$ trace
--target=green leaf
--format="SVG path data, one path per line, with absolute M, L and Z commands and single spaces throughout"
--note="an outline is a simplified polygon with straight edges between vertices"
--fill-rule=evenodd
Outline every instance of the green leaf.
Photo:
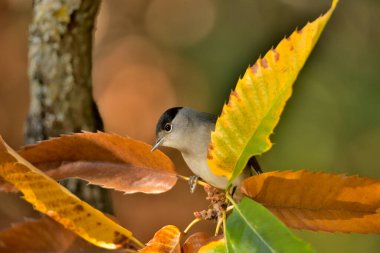
M 252 253 L 257 252 L 263 253 L 286 252 L 292 253 L 297 252 L 316 252 L 310 245 L 296 237 L 290 230 L 264 207 L 250 199 L 245 198 L 238 204 L 234 204 L 234 210 L 227 220 L 227 229 L 226 233 L 228 252 L 248 252 Z
M 221 114 L 216 123 L 215 130 L 211 135 L 211 143 L 208 150 L 208 165 L 214 174 L 220 176 L 226 176 L 232 183 L 244 169 L 250 157 L 261 154 L 269 150 L 272 144 L 269 138 L 277 124 L 287 101 L 291 97 L 292 87 L 296 79 L 335 8 L 338 1 L 333 0 L 332 6 L 325 15 L 321 16 L 301 29 L 293 32 L 291 36 L 282 40 L 276 47 L 268 51 L 264 58 L 259 58 L 253 66 L 249 68 L 239 81 L 234 91 L 230 95 L 228 103 L 224 106 Z

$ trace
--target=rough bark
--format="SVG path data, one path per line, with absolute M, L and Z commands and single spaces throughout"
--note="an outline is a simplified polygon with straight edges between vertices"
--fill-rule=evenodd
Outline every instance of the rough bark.
M 31 143 L 51 137 L 76 132 L 83 130 L 90 131 L 103 130 L 103 125 L 97 107 L 93 100 L 91 72 L 92 66 L 92 42 L 95 19 L 100 5 L 100 0 L 34 0 L 33 5 L 33 19 L 29 29 L 29 75 L 31 94 L 31 101 L 26 130 L 26 142 Z M 86 201 L 103 210 L 109 208 L 108 196 L 104 192 L 100 193 L 98 189 L 69 181 L 68 187 Z

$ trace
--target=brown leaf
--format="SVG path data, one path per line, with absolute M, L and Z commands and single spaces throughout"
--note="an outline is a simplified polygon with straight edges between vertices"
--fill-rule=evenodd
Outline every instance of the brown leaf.
M 114 249 L 122 247 L 130 247 L 137 248 L 143 245 L 134 237 L 130 231 L 122 227 L 107 217 L 101 212 L 95 209 L 85 202 L 83 202 L 65 188 L 39 170 L 23 158 L 7 145 L 0 137 L 0 177 L 12 184 L 24 194 L 23 198 L 34 206 L 35 209 L 47 215 L 92 244 L 109 249 Z
M 182 247 L 182 253 L 197 253 L 201 247 L 213 241 L 216 241 L 224 237 L 222 236 L 211 236 L 206 233 L 200 232 L 198 232 L 188 237 L 186 241 L 184 243 Z
M 300 229 L 307 229 L 317 231 L 340 232 L 369 233 L 380 233 L 380 180 L 373 179 L 354 176 L 349 176 L 320 172 L 311 172 L 304 170 L 299 171 L 281 171 L 264 173 L 247 179 L 243 182 L 241 188 L 243 193 L 265 206 L 270 210 L 289 227 Z
M 160 151 L 150 152 L 150 146 L 142 142 L 118 135 L 99 132 L 95 133 L 86 132 L 54 138 L 37 144 L 24 147 L 18 153 L 23 157 L 55 180 L 59 180 L 71 177 L 75 177 L 88 181 L 89 183 L 99 185 L 105 188 L 110 188 L 127 193 L 143 192 L 144 193 L 161 193 L 170 190 L 176 183 L 177 179 L 174 166 L 170 159 Z M 0 182 L 0 189 L 5 190 L 10 190 L 9 185 Z
M 75 239 L 76 235 L 51 219 L 47 217 L 45 217 L 38 220 L 27 220 L 24 222 L 14 224 L 9 228 L 0 232 L 0 252 L 26 252 L 24 251 L 33 252 L 64 252 L 68 249 Z
M 145 247 L 139 252 L 146 253 L 179 253 L 181 252 L 180 247 L 180 241 L 181 233 L 177 227 L 170 225 L 169 225 L 162 228 L 158 231 L 157 231 L 152 239 L 148 242 L 146 247 Z
M 94 252 L 107 252 L 101 248 L 93 246 L 82 239 L 69 230 L 66 229 L 61 225 L 50 218 L 46 216 L 37 220 L 33 219 L 27 219 L 23 222 L 12 224 L 10 228 L 0 231 L 0 252 L 14 253 L 27 252 L 76 252 L 84 250 Z
M 73 233 L 54 221 L 48 217 L 45 217 L 38 220 L 34 220 L 30 219 L 19 223 L 14 224 L 8 229 L 0 231 L 0 252 L 24 252 L 26 251 L 31 252 L 41 252 L 45 251 L 54 252 L 65 252 L 72 244 L 77 236 Z

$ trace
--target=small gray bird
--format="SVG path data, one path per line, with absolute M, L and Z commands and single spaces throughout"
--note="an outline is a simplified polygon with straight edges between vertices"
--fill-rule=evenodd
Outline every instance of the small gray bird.
M 223 189 L 227 187 L 228 183 L 228 179 L 223 176 L 217 176 L 212 173 L 207 164 L 207 150 L 211 137 L 211 131 L 214 130 L 217 117 L 211 114 L 197 111 L 193 109 L 184 107 L 176 107 L 166 110 L 160 117 L 156 126 L 156 142 L 152 149 L 152 152 L 160 146 L 165 146 L 174 148 L 180 151 L 184 159 L 188 166 L 195 175 L 192 179 L 196 181 L 197 177 L 201 177 L 204 181 L 217 188 Z M 255 157 L 252 157 L 249 161 L 247 168 L 243 172 L 235 181 L 233 185 L 237 185 L 244 179 L 252 175 L 251 168 L 253 168 L 257 174 L 262 173 L 261 169 Z

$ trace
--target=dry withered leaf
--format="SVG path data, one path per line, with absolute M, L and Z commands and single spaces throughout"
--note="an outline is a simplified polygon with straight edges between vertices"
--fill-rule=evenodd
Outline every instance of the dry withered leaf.
M 300 229 L 305 229 L 317 231 L 367 233 L 380 233 L 380 180 L 373 179 L 354 176 L 349 176 L 320 172 L 312 172 L 304 170 L 298 171 L 280 171 L 264 173 L 247 179 L 242 183 L 241 188 L 243 193 L 262 204 L 270 210 L 289 227 Z
M 13 224 L 10 228 L 0 231 L 0 252 L 9 252 L 7 253 L 16 252 L 64 252 L 71 246 L 75 239 L 76 235 L 51 219 L 47 217 L 45 217 L 38 220 L 34 220 L 30 219 L 19 223 Z
M 197 253 L 201 247 L 213 241 L 215 241 L 219 240 L 223 238 L 223 235 L 217 236 L 211 236 L 206 233 L 200 232 L 198 232 L 188 237 L 186 241 L 184 243 L 182 247 L 182 253 Z
M 102 213 L 79 199 L 65 188 L 39 170 L 23 158 L 12 149 L 0 138 L 0 175 L 3 179 L 12 184 L 24 194 L 24 199 L 32 204 L 35 209 L 47 215 L 92 244 L 109 249 L 113 249 L 121 247 L 130 247 L 137 248 L 143 246 L 137 239 L 133 237 L 131 232 L 117 224 Z
M 173 163 L 167 156 L 160 151 L 150 152 L 151 146 L 142 142 L 118 135 L 100 132 L 96 133 L 85 132 L 55 138 L 22 148 L 18 153 L 24 158 L 54 179 L 59 180 L 71 177 L 75 177 L 88 181 L 89 183 L 99 185 L 105 188 L 110 188 L 127 193 L 143 192 L 144 193 L 161 193 L 169 190 L 176 184 L 177 180 Z M 0 189 L 5 190 L 10 190 L 9 185 L 0 182 Z
M 50 218 L 46 216 L 39 219 L 26 219 L 25 221 L 12 224 L 9 228 L 0 231 L 0 252 L 13 253 L 27 252 L 31 253 L 36 252 L 36 253 L 45 252 L 77 252 L 81 251 L 88 252 L 95 252 L 99 253 L 104 252 L 110 252 L 88 243 Z
M 169 225 L 162 228 L 158 231 L 157 231 L 152 239 L 148 242 L 146 247 L 145 247 L 140 251 L 138 252 L 145 253 L 181 253 L 180 245 L 180 241 L 181 233 L 177 227 L 170 225 Z

